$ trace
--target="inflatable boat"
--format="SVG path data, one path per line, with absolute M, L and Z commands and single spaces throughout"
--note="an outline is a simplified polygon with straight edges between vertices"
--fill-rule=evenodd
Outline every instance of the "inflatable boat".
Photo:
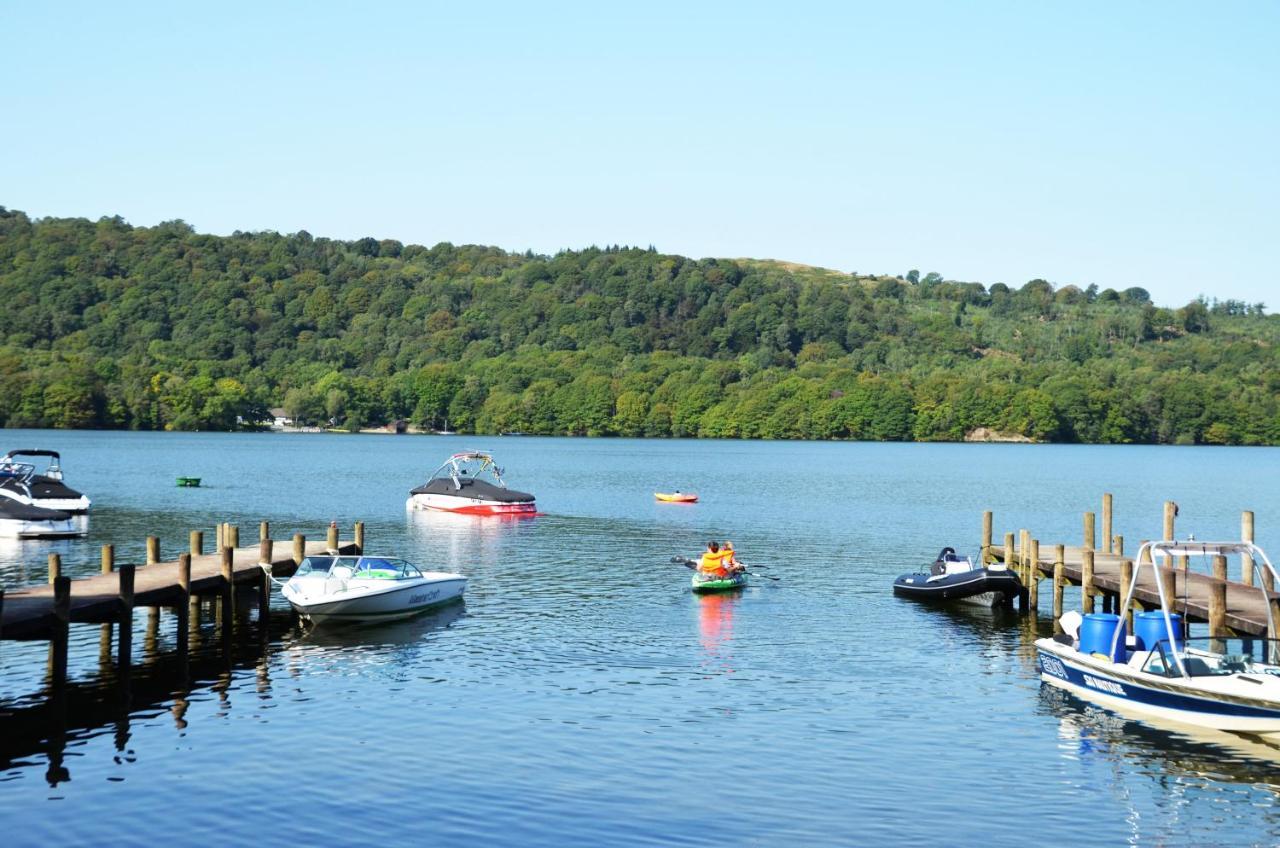
M 903 574 L 896 579 L 893 585 L 894 595 L 924 600 L 941 601 L 955 600 L 988 607 L 1009 605 L 1024 590 L 1017 576 L 1002 564 L 994 564 L 988 567 L 975 566 L 970 558 L 958 555 L 953 548 L 945 547 L 926 572 Z

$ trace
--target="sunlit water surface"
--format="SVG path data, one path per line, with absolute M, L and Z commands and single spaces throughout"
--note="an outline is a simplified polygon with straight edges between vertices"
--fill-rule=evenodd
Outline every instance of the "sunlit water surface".
M 6 432 L 9 446 L 61 449 L 69 483 L 95 498 L 90 538 L 71 542 L 3 542 L 0 573 L 6 587 L 45 581 L 47 553 L 58 550 L 72 576 L 96 572 L 100 544 L 114 542 L 120 562 L 142 560 L 146 534 L 160 535 L 165 559 L 185 545 L 188 531 L 232 520 L 249 540 L 265 518 L 279 540 L 299 531 L 318 538 L 328 521 L 368 523 L 369 549 L 470 576 L 465 604 L 397 624 L 329 630 L 300 628 L 277 594 L 265 650 L 248 621 L 228 655 L 207 624 L 186 684 L 172 656 L 173 620 L 166 612 L 150 637 L 146 610 L 136 613 L 133 668 L 125 675 L 100 654 L 100 627 L 73 624 L 68 695 L 47 698 L 45 644 L 0 642 L 0 811 L 5 845 L 150 843 L 171 837 L 236 844 L 636 845 L 1059 844 L 1274 844 L 1280 841 L 1280 759 L 1271 748 L 1230 737 L 1191 737 L 1126 721 L 1039 685 L 1030 640 L 1051 625 L 985 610 L 923 608 L 892 597 L 891 580 L 948 545 L 975 550 L 983 508 L 995 509 L 997 533 L 1029 526 L 1044 543 L 1078 540 L 1081 513 L 1115 493 L 1117 531 L 1132 541 L 1159 535 L 1162 500 L 1180 502 L 1179 530 L 1202 538 L 1238 538 L 1240 509 L 1256 510 L 1260 544 L 1280 540 L 1277 449 L 775 443 L 367 436 Z M 510 486 L 535 491 L 543 516 L 512 522 L 406 513 L 404 498 L 450 451 L 489 447 L 507 468 Z M 699 598 L 688 592 L 688 572 L 669 560 L 724 537 L 773 576 L 736 595 Z M 652 492 L 677 488 L 702 494 L 699 505 L 655 504 Z M 177 489 L 176 475 L 202 476 L 201 489 Z

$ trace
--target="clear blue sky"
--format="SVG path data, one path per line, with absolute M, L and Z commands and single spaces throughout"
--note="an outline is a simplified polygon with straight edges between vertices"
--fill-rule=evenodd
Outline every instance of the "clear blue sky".
M 39 216 L 122 216 L 140 226 L 178 217 L 209 233 L 264 229 L 348 238 L 369 235 L 419 243 L 480 243 L 545 252 L 594 244 L 634 244 L 694 256 L 771 257 L 859 272 L 939 271 L 949 278 L 1019 285 L 1030 278 L 1104 287 L 1144 286 L 1164 305 L 1180 305 L 1199 293 L 1280 305 L 1280 3 L 677 3 L 611 4 L 449 3 L 54 4 L 1 0 L 0 37 L 6 80 L 0 91 L 0 204 Z

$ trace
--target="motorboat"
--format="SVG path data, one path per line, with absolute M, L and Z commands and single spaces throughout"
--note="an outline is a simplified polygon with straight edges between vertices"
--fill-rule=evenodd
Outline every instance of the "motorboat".
M 1130 583 L 1123 590 L 1120 614 L 1064 614 L 1059 621 L 1064 633 L 1035 641 L 1041 680 L 1108 709 L 1140 719 L 1151 717 L 1187 725 L 1260 737 L 1271 744 L 1280 743 L 1280 641 L 1276 637 L 1274 620 L 1268 624 L 1268 638 L 1215 636 L 1200 638 L 1185 636 L 1180 615 L 1174 612 L 1154 561 L 1161 557 L 1206 557 L 1240 555 L 1252 563 L 1254 582 L 1269 601 L 1263 578 L 1267 573 L 1274 582 L 1280 575 L 1262 550 L 1250 542 L 1157 541 L 1142 544 Z M 1134 633 L 1129 635 L 1126 619 L 1141 572 L 1150 568 L 1161 610 L 1134 615 Z
M 659 502 L 682 503 L 696 503 L 698 500 L 698 495 L 694 493 L 685 493 L 678 490 L 671 493 L 654 492 L 655 497 Z
M 86 535 L 87 531 L 84 520 L 64 512 L 31 505 L 11 497 L 0 497 L 0 537 L 23 539 L 46 539 L 73 538 Z
M 92 503 L 89 498 L 65 484 L 60 463 L 60 453 L 50 450 L 31 449 L 27 450 L 13 450 L 0 458 L 0 494 L 30 505 L 76 515 L 87 514 Z M 34 463 L 23 458 L 42 458 L 48 460 L 42 471 Z
M 301 616 L 314 622 L 331 621 L 356 622 L 390 620 L 412 616 L 422 611 L 460 600 L 464 594 L 467 578 L 457 573 L 425 571 L 402 559 L 372 556 L 312 556 L 304 559 L 295 573 L 282 587 L 282 594 Z
M 406 508 L 480 515 L 520 516 L 536 514 L 535 497 L 531 494 L 509 489 L 502 478 L 503 471 L 487 452 L 467 451 L 452 455 L 434 473 L 427 483 L 412 490 Z
M 924 600 L 943 601 L 955 600 L 987 607 L 1008 606 L 1025 590 L 1016 574 L 1003 563 L 994 563 L 985 567 L 977 566 L 969 557 L 957 554 L 954 548 L 944 547 L 926 572 L 907 573 L 898 577 L 893 584 L 894 595 Z

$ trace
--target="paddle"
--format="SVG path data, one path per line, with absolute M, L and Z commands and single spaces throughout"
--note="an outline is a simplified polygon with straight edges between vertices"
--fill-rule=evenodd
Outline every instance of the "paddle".
M 692 570 L 697 570 L 697 562 L 688 558 L 679 556 L 673 556 L 670 562 L 684 565 Z M 775 581 L 779 581 L 781 578 L 765 574 L 758 571 L 749 570 L 744 566 L 742 571 L 752 576 L 756 576 Z M 753 566 L 750 568 L 761 568 L 765 566 Z

